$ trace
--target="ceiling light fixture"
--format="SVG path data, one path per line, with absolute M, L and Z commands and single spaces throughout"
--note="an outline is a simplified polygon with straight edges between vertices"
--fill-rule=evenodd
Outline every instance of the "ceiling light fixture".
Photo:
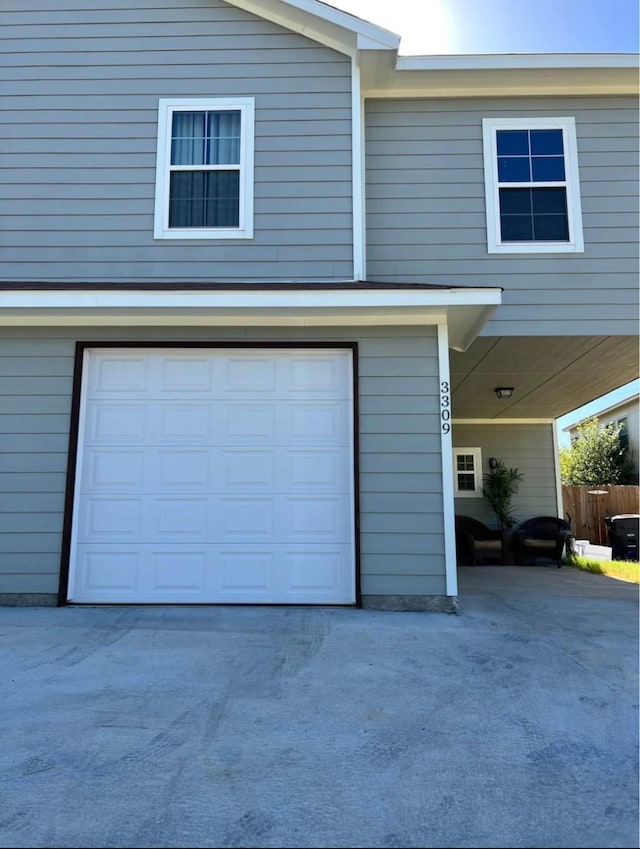
M 494 390 L 496 394 L 499 399 L 506 399 L 511 397 L 513 393 L 514 389 L 513 387 L 499 387 Z

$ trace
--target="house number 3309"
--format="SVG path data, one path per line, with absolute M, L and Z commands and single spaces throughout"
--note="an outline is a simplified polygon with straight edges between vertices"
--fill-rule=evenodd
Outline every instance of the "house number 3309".
M 448 382 L 442 381 L 440 384 L 441 420 L 442 432 L 446 434 L 450 432 L 451 428 L 450 419 L 451 419 L 450 404 L 450 387 Z

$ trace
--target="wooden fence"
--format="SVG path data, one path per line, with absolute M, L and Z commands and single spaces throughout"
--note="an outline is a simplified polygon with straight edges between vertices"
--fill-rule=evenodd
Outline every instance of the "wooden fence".
M 640 487 L 624 485 L 600 486 L 562 486 L 565 518 L 570 518 L 573 534 L 576 539 L 586 539 L 594 545 L 609 545 L 606 517 L 625 513 L 640 514 Z

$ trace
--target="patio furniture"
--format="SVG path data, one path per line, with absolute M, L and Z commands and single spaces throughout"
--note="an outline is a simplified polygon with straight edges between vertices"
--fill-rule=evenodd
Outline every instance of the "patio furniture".
M 543 557 L 554 561 L 559 569 L 562 564 L 562 559 L 565 548 L 570 551 L 572 535 L 571 528 L 568 522 L 558 517 L 550 516 L 538 516 L 525 521 L 513 532 L 513 547 L 516 561 L 519 565 L 523 565 L 527 562 L 535 563 L 536 558 Z
M 456 515 L 455 520 L 457 555 L 459 563 L 464 563 L 476 566 L 479 562 L 487 560 L 496 560 L 502 564 L 504 560 L 503 535 L 500 530 L 492 530 L 480 521 L 472 517 L 461 515 Z

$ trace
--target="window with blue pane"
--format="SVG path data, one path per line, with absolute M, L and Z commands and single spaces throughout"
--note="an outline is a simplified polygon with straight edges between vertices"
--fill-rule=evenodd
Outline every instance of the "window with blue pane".
M 502 243 L 535 242 L 567 242 L 569 237 L 564 140 L 562 128 L 500 129 L 496 130 L 495 146 L 497 163 L 500 227 Z
M 240 180 L 241 112 L 230 111 L 174 111 L 172 115 L 169 198 L 169 228 L 213 228 L 238 227 L 240 214 Z

